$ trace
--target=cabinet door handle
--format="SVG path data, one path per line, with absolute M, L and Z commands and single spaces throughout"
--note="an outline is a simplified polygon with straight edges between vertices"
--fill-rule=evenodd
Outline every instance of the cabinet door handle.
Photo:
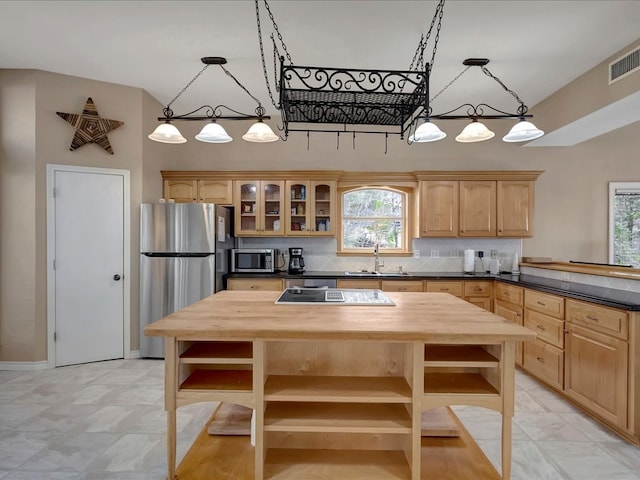
M 518 317 L 521 317 L 522 315 L 522 314 L 518 312 L 517 314 L 516 312 L 516 316 Z
M 449 291 L 449 288 L 442 288 L 441 291 Z
M 506 297 L 509 297 L 510 295 L 510 293 L 506 291 L 504 293 L 503 291 L 503 295 Z
M 544 307 L 545 306 L 547 305 L 543 302 L 537 301 L 536 302 L 537 304 Z
M 536 325 L 536 328 L 539 330 L 544 332 L 545 331 L 546 331 L 545 327 L 544 327 L 540 325 Z
M 482 292 L 483 290 L 483 289 L 479 287 L 476 287 L 472 290 L 475 292 Z
M 587 315 L 586 317 L 587 319 L 595 322 L 599 322 L 599 319 L 596 317 L 590 316 L 592 315 Z
M 257 285 L 251 285 L 250 288 L 256 290 L 254 289 L 258 289 L 261 288 Z
M 537 356 L 536 358 L 540 363 L 544 364 L 545 362 L 544 358 Z

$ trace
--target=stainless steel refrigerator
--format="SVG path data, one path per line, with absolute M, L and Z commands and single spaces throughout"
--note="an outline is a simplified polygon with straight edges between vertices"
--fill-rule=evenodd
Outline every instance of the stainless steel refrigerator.
M 223 288 L 223 277 L 228 271 L 229 251 L 233 246 L 231 209 L 211 204 L 143 203 L 141 207 L 140 226 L 140 357 L 164 358 L 163 337 L 145 337 L 143 330 L 146 325 L 211 295 Z

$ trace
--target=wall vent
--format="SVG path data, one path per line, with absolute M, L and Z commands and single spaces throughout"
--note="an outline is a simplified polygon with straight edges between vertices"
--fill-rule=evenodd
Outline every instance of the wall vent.
M 620 57 L 613 62 L 609 64 L 609 85 L 620 79 L 636 71 L 640 70 L 640 46 L 629 52 Z

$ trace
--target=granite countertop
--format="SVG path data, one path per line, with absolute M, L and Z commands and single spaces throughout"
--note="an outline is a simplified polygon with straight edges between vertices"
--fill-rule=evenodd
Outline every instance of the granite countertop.
M 348 275 L 343 271 L 308 271 L 301 274 L 289 274 L 285 272 L 280 272 L 265 274 L 232 273 L 227 275 L 228 278 L 256 277 L 269 278 L 294 278 L 299 279 L 310 278 L 336 278 L 343 279 L 380 278 L 386 280 L 447 280 L 464 280 L 483 279 L 494 280 L 559 295 L 569 298 L 586 301 L 616 308 L 633 311 L 640 311 L 640 293 L 635 292 L 560 280 L 524 274 L 516 275 L 505 273 L 494 275 L 486 273 L 466 274 L 459 272 L 408 272 L 404 276 L 381 277 L 374 274 L 370 275 Z

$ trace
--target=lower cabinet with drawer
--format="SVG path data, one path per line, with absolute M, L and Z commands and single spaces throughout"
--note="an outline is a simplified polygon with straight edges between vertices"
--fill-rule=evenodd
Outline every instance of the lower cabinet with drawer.
M 496 283 L 494 288 L 495 296 L 494 313 L 508 320 L 523 326 L 523 308 L 524 288 L 503 283 Z M 523 360 L 523 342 L 517 342 L 516 347 L 516 364 L 522 366 Z
M 492 288 L 493 282 L 483 281 L 470 281 L 464 280 L 463 297 L 466 301 L 489 311 L 492 311 Z
M 637 436 L 640 432 L 640 412 L 634 407 L 639 401 L 638 392 L 628 390 L 629 385 L 638 390 L 637 383 L 633 381 L 629 369 L 636 372 L 640 365 L 630 365 L 628 337 L 629 320 L 627 312 L 569 299 L 567 303 L 566 343 L 565 358 L 565 394 L 573 400 L 600 418 L 624 430 L 631 429 Z M 637 417 L 628 423 L 628 412 L 632 412 Z
M 535 342 L 526 342 L 523 347 L 523 367 L 529 372 L 541 380 L 552 386 L 561 390 L 564 386 L 564 327 L 565 299 L 559 296 L 525 288 L 524 293 L 524 326 L 536 332 L 538 336 Z
M 227 281 L 227 290 L 263 291 L 282 291 L 284 288 L 284 280 L 277 278 L 229 278 Z
M 523 349 L 523 367 L 530 373 L 552 385 L 560 389 L 563 389 L 564 364 L 563 366 L 564 354 L 563 350 L 553 346 L 537 338 L 534 342 L 525 342 Z
M 535 342 L 528 342 L 524 344 L 523 355 L 523 364 L 524 368 L 557 388 L 562 389 L 564 385 L 564 321 L 526 308 L 524 314 L 524 326 L 536 332 L 538 336 Z M 529 292 L 525 291 L 525 299 Z
M 425 283 L 424 291 L 429 292 L 448 293 L 454 296 L 463 298 L 466 301 L 487 310 L 492 311 L 492 281 L 450 280 L 427 280 Z

